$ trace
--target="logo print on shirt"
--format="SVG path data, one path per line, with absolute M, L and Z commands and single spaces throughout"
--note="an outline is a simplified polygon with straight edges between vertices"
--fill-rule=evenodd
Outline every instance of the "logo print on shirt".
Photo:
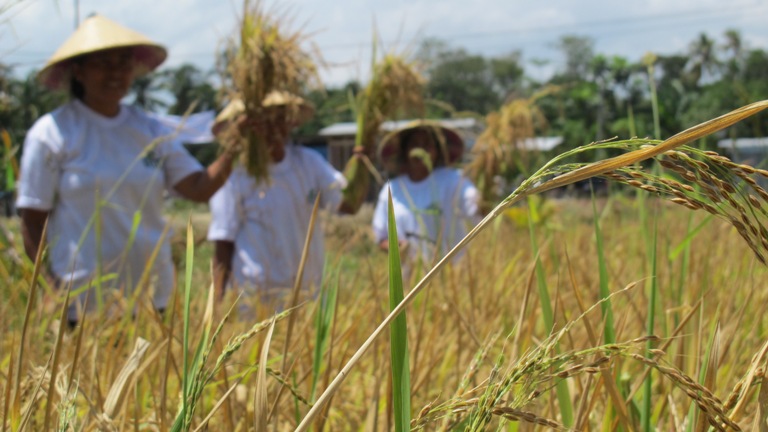
M 161 159 L 157 156 L 153 149 L 147 153 L 142 160 L 142 162 L 146 167 L 151 168 L 155 168 L 159 167 L 161 163 Z
M 319 192 L 317 188 L 313 188 L 311 189 L 310 189 L 308 194 L 307 197 L 307 202 L 311 204 L 314 204 L 315 199 L 316 199 Z

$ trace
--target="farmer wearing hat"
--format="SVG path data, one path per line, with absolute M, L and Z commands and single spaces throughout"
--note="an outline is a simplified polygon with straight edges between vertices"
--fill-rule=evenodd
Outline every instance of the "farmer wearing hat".
M 425 121 L 415 121 L 384 137 L 379 148 L 379 155 L 384 168 L 394 176 L 380 192 L 374 213 L 372 225 L 375 239 L 382 250 L 388 250 L 390 246 L 388 240 L 388 189 L 392 192 L 393 208 L 397 229 L 399 247 L 406 250 L 410 259 L 427 265 L 444 254 L 467 234 L 467 225 L 478 216 L 478 191 L 470 180 L 463 177 L 460 171 L 449 166 L 461 158 L 465 146 L 458 133 L 435 122 Z
M 269 155 L 268 180 L 259 180 L 249 175 L 245 167 L 237 166 L 229 179 L 210 201 L 212 219 L 207 238 L 215 243 L 214 266 L 214 284 L 219 299 L 223 296 L 227 287 L 247 295 L 241 302 L 241 312 L 249 313 L 254 310 L 249 303 L 256 301 L 268 307 L 281 308 L 296 279 L 316 197 L 320 196 L 320 207 L 351 214 L 349 206 L 342 202 L 342 191 L 347 183 L 343 175 L 332 167 L 319 153 L 290 142 L 290 131 L 310 119 L 314 111 L 311 105 L 299 96 L 285 92 L 273 91 L 263 101 L 263 118 L 246 120 L 242 101 L 236 100 L 227 106 L 217 118 L 214 129 L 218 131 L 232 124 L 240 125 L 246 124 L 265 141 Z M 323 236 L 320 229 L 314 229 L 302 280 L 304 291 L 320 285 L 324 258 Z M 243 139 L 239 133 L 229 139 Z M 242 126 L 233 129 L 242 132 Z
M 16 207 L 20 209 L 25 250 L 33 260 L 41 243 L 49 246 L 49 278 L 54 286 L 78 288 L 98 285 L 100 289 L 83 290 L 69 308 L 69 321 L 75 323 L 88 293 L 100 292 L 106 295 L 88 300 L 89 309 L 112 300 L 105 293 L 115 294 L 120 291 L 129 299 L 135 294 L 152 295 L 154 307 L 161 311 L 167 306 L 175 281 L 168 233 L 162 211 L 165 190 L 194 201 L 205 202 L 223 185 L 231 170 L 234 155 L 227 151 L 206 170 L 173 138 L 173 134 L 138 108 L 121 104 L 135 78 L 156 69 L 166 58 L 166 49 L 138 33 L 98 15 L 87 19 L 55 53 L 37 77 L 49 89 L 70 89 L 71 101 L 40 118 L 29 131 L 25 139 Z M 48 222 L 46 239 L 41 239 L 46 218 Z M 146 269 L 151 269 L 148 280 L 140 281 Z

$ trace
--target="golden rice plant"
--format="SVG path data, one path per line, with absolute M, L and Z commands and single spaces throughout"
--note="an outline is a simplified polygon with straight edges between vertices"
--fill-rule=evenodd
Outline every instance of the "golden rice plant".
M 525 180 L 517 189 L 489 212 L 481 222 L 477 225 L 426 273 L 397 306 L 381 322 L 340 371 L 299 425 L 297 431 L 305 431 L 338 389 L 344 380 L 377 338 L 387 329 L 392 321 L 413 302 L 415 298 L 458 252 L 470 242 L 507 208 L 531 196 L 592 177 L 607 175 L 610 179 L 613 171 L 634 167 L 645 160 L 673 155 L 690 167 L 680 167 L 681 173 L 690 183 L 698 180 L 698 175 L 690 171 L 695 168 L 706 181 L 701 180 L 699 186 L 717 190 L 711 197 L 709 189 L 698 193 L 698 202 L 687 196 L 681 204 L 691 209 L 704 208 L 704 195 L 724 208 L 720 212 L 713 206 L 712 211 L 721 217 L 725 211 L 727 220 L 734 225 L 761 262 L 765 262 L 762 252 L 768 253 L 768 238 L 764 238 L 764 231 L 768 234 L 761 222 L 750 218 L 750 214 L 756 219 L 763 215 L 763 208 L 768 202 L 760 202 L 743 188 L 731 183 L 737 178 L 746 183 L 754 192 L 762 197 L 761 191 L 752 181 L 751 174 L 763 175 L 755 168 L 736 164 L 721 156 L 703 152 L 699 156 L 712 158 L 711 164 L 689 158 L 693 152 L 685 145 L 721 130 L 762 111 L 768 107 L 768 101 L 759 101 L 683 131 L 663 141 L 644 139 L 610 142 L 598 142 L 579 147 L 558 155 Z M 606 148 L 620 149 L 626 152 L 618 156 L 588 164 L 569 164 L 564 161 L 583 152 L 597 150 Z M 727 424 L 728 417 L 724 418 L 717 413 L 718 417 L 713 422 L 721 421 Z M 715 170 L 729 180 L 712 175 Z M 659 184 L 664 177 L 649 175 L 659 179 Z M 703 412 L 707 406 L 698 405 Z M 743 202 L 736 199 L 735 195 L 739 196 Z M 713 169 L 718 163 L 721 168 Z
M 526 139 L 535 137 L 537 132 L 546 129 L 547 122 L 543 114 L 536 105 L 537 100 L 558 90 L 557 87 L 548 87 L 527 98 L 515 99 L 506 103 L 497 111 L 489 113 L 485 118 L 486 128 L 478 138 L 472 150 L 472 160 L 465 168 L 468 177 L 472 179 L 480 191 L 483 206 L 487 208 L 497 202 L 500 197 L 495 185 L 495 179 L 499 176 L 507 178 L 511 177 L 513 173 L 521 173 L 523 167 L 532 165 L 531 155 L 534 151 L 523 147 Z
M 307 43 L 308 36 L 300 30 L 290 29 L 291 21 L 288 15 L 265 10 L 261 1 L 244 0 L 237 36 L 229 41 L 225 56 L 228 60 L 225 71 L 231 81 L 228 95 L 230 99 L 242 98 L 246 117 L 253 119 L 265 119 L 265 110 L 262 104 L 268 94 L 273 91 L 284 91 L 298 95 L 306 86 L 318 83 L 319 79 L 316 63 L 320 60 L 316 52 L 304 49 L 303 45 Z M 263 137 L 259 136 L 248 130 L 244 148 L 244 160 L 248 173 L 258 180 L 268 180 L 268 166 L 270 162 L 270 155 Z M 290 107 L 288 120 L 299 115 L 299 107 Z M 236 122 L 232 122 L 231 129 L 237 129 Z M 231 135 L 239 136 L 239 131 L 234 130 Z
M 356 210 L 360 207 L 370 186 L 372 165 L 367 157 L 375 152 L 375 147 L 382 123 L 387 120 L 392 120 L 402 116 L 413 115 L 420 116 L 424 108 L 423 90 L 424 80 L 414 63 L 410 61 L 402 54 L 388 53 L 380 60 L 376 61 L 376 43 L 374 42 L 373 61 L 370 80 L 364 89 L 355 96 L 354 105 L 357 127 L 355 142 L 355 154 L 345 166 L 344 173 L 349 182 L 344 192 L 344 201 Z

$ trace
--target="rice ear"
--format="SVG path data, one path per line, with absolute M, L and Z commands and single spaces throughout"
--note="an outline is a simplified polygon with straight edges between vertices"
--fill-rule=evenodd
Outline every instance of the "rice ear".
M 261 1 L 243 1 L 243 12 L 236 36 L 230 40 L 226 51 L 229 62 L 226 67 L 226 75 L 231 78 L 229 93 L 230 99 L 239 98 L 243 101 L 245 115 L 252 119 L 264 119 L 266 111 L 263 102 L 275 90 L 298 94 L 308 85 L 316 84 L 320 82 L 315 59 L 320 61 L 316 53 L 306 51 L 302 46 L 307 40 L 307 35 L 300 30 L 290 30 L 291 19 L 287 14 L 266 10 Z M 244 138 L 245 145 L 243 161 L 249 174 L 259 181 L 268 181 L 268 169 L 271 159 L 264 136 L 249 130 Z M 290 121 L 299 114 L 287 115 L 288 119 L 279 119 Z M 240 133 L 236 129 L 235 136 Z

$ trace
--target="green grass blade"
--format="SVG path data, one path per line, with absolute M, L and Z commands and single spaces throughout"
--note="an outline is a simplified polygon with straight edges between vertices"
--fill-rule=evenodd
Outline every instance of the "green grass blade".
M 709 330 L 710 336 L 705 354 L 702 358 L 702 363 L 699 375 L 699 384 L 704 387 L 710 389 L 714 389 L 715 385 L 718 366 L 719 338 L 718 336 L 720 327 L 719 322 L 719 307 L 712 322 L 711 320 Z M 695 425 L 693 431 L 696 432 L 704 432 L 710 430 L 706 415 L 697 408 L 695 404 L 692 404 L 692 410 L 690 411 L 689 424 Z
M 192 229 L 191 218 L 190 218 L 187 225 L 187 237 L 185 267 L 185 279 L 183 327 L 183 372 L 184 370 L 182 389 L 183 396 L 182 399 L 182 410 L 184 414 L 182 419 L 186 417 L 191 389 L 191 379 L 189 357 L 189 333 L 190 315 L 191 293 L 194 250 L 194 237 Z
M 393 322 L 390 331 L 391 372 L 392 370 L 395 432 L 410 431 L 410 378 L 406 315 L 403 311 Z M 404 297 L 400 255 L 398 245 L 398 239 L 393 207 L 391 190 L 389 194 L 388 214 L 389 266 L 389 288 L 390 310 L 394 310 Z
M 604 338 L 603 342 L 607 344 L 611 344 L 616 342 L 615 330 L 611 303 L 609 299 L 610 294 L 609 285 L 609 280 L 603 244 L 602 232 L 600 227 L 599 216 L 597 212 L 596 204 L 593 193 L 592 200 L 593 214 L 599 270 L 599 293 L 601 304 L 602 315 L 604 323 Z
M 539 257 L 539 249 L 532 222 L 535 216 L 531 201 L 529 198 L 528 203 L 529 219 L 528 217 L 529 232 L 531 240 L 531 250 L 536 259 L 535 267 L 537 284 L 545 327 L 547 332 L 553 331 L 554 325 L 554 316 L 544 272 L 543 266 Z
M 686 237 L 669 253 L 669 260 L 672 261 L 676 260 L 679 256 L 682 253 L 690 250 L 690 245 L 692 241 L 702 230 L 705 227 L 714 219 L 714 215 L 707 215 L 696 227 L 692 229 L 689 227 Z
M 533 226 L 534 214 L 532 209 L 534 206 L 530 199 L 528 201 L 529 215 L 528 222 L 532 248 L 532 252 L 536 258 L 535 268 L 537 284 L 540 298 L 540 302 L 547 332 L 554 332 L 554 313 L 552 308 L 543 266 L 540 259 L 539 250 Z M 559 381 L 556 386 L 556 393 L 560 407 L 562 422 L 567 426 L 572 426 L 574 423 L 574 412 L 567 382 L 563 381 Z M 555 353 L 559 353 L 559 344 L 555 344 Z
M 657 280 L 657 255 L 658 233 L 657 217 L 654 221 L 653 244 L 650 257 L 651 265 L 649 306 L 647 320 L 647 335 L 653 335 L 655 331 L 655 313 L 656 309 L 658 285 Z M 645 380 L 644 385 L 643 403 L 641 414 L 641 419 L 642 431 L 651 432 L 651 416 L 653 408 L 651 397 L 653 371 L 651 370 Z M 649 350 L 653 348 L 652 341 L 648 340 L 646 347 L 646 357 L 653 358 Z
M 322 288 L 319 300 L 319 305 L 315 321 L 316 335 L 312 371 L 312 382 L 310 396 L 310 401 L 314 401 L 318 379 L 320 375 L 325 348 L 327 345 L 332 323 L 334 318 L 337 294 L 339 283 L 339 269 L 337 268 L 333 276 L 328 278 L 328 281 Z

